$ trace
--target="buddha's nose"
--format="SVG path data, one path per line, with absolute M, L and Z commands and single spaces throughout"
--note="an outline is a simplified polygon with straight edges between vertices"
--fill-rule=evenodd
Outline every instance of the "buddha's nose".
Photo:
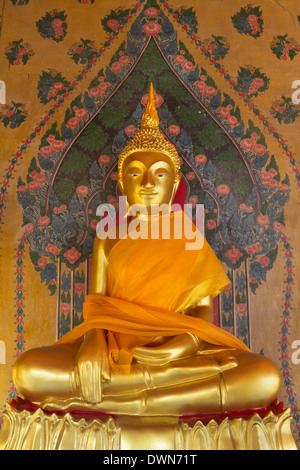
M 143 186 L 146 188 L 152 188 L 154 185 L 154 183 L 151 171 L 147 171 L 145 175 L 145 178 L 143 182 Z

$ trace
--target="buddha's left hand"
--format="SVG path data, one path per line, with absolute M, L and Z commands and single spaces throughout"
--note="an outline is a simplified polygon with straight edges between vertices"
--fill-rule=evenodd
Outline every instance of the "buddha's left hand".
M 153 365 L 163 365 L 172 361 L 195 355 L 201 347 L 201 341 L 193 335 L 187 334 L 180 334 L 166 341 L 163 345 L 153 347 L 147 346 L 137 347 L 134 354 L 134 358 L 139 362 L 147 363 Z

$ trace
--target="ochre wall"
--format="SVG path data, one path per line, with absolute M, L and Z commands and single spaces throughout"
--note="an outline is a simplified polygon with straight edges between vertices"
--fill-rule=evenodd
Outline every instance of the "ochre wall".
M 56 337 L 80 320 L 82 299 L 87 288 L 89 241 L 94 235 L 94 206 L 87 204 L 85 197 L 98 192 L 104 201 L 115 202 L 114 169 L 119 145 L 131 138 L 139 125 L 141 102 L 151 79 L 159 96 L 158 110 L 165 133 L 176 145 L 184 162 L 183 170 L 192 200 L 206 203 L 206 235 L 233 280 L 233 286 L 219 298 L 216 316 L 219 325 L 236 334 L 256 352 L 271 357 L 282 370 L 283 384 L 279 399 L 292 408 L 294 436 L 299 439 L 299 372 L 300 364 L 296 364 L 293 343 L 300 339 L 298 277 L 299 238 L 298 234 L 299 180 L 297 143 L 299 139 L 300 105 L 292 102 L 293 82 L 300 79 L 300 9 L 298 0 L 266 0 L 249 5 L 247 1 L 204 0 L 183 4 L 178 0 L 167 3 L 151 1 L 138 3 L 121 0 L 0 0 L 1 37 L 0 50 L 0 79 L 6 83 L 6 104 L 0 104 L 0 338 L 5 344 L 5 355 L 0 351 L 0 399 L 3 412 L 6 401 L 16 394 L 10 374 L 16 357 L 29 348 L 53 343 Z M 78 235 L 84 223 L 66 218 L 65 228 L 77 232 L 68 242 L 62 242 L 63 216 L 70 217 L 71 207 L 86 216 L 85 246 Z M 68 150 L 71 146 L 78 172 L 67 165 Z M 209 123 L 216 123 L 221 133 L 218 137 L 209 134 Z M 74 144 L 75 138 L 81 135 L 81 147 Z M 93 132 L 97 123 L 102 131 Z M 59 143 L 51 147 L 53 137 Z M 191 106 L 185 108 L 186 96 Z M 101 185 L 94 182 L 97 174 Z

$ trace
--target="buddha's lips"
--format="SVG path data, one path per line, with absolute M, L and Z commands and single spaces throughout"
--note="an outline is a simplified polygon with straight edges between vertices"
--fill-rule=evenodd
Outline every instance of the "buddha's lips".
M 147 191 L 143 190 L 145 191 L 141 191 L 140 190 L 139 195 L 144 196 L 156 196 L 158 193 L 151 191 Z

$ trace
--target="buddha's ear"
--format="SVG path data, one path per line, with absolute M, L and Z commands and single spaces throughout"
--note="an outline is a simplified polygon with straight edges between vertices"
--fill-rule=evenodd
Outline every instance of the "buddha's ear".
M 176 181 L 174 185 L 174 197 L 178 189 L 181 179 L 182 175 L 180 171 L 179 171 L 177 175 Z
M 121 182 L 118 178 L 118 186 L 121 194 L 124 195 L 124 189 L 123 182 Z

